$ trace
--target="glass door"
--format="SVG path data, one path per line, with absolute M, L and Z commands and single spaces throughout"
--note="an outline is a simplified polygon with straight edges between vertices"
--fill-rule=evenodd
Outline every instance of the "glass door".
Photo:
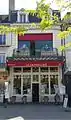
M 33 83 L 32 86 L 32 102 L 39 102 L 39 83 Z

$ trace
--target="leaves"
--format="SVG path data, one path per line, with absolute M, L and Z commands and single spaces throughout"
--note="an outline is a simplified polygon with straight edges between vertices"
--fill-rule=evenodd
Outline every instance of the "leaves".
M 68 43 L 64 45 L 59 47 L 60 52 L 61 51 L 64 51 L 70 47 L 71 47 L 71 42 Z
M 11 32 L 17 34 L 22 34 L 23 36 L 24 32 L 26 32 L 26 28 L 25 30 L 24 26 L 7 26 L 1 25 L 0 28 L 0 34 L 7 34 Z
M 62 39 L 63 39 L 69 36 L 69 31 L 60 31 L 57 36 Z

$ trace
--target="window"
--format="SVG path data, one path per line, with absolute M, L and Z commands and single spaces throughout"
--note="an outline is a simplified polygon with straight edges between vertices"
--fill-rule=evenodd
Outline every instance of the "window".
M 17 67 L 18 68 L 14 68 L 14 72 L 19 73 L 21 72 L 21 68 Z
M 49 94 L 49 84 L 48 75 L 42 75 L 40 76 L 41 82 L 41 87 L 42 91 L 46 94 Z
M 51 50 L 53 46 L 53 41 L 51 40 L 44 41 L 46 40 L 40 41 L 39 40 L 35 42 L 35 48 L 39 50 Z
M 28 15 L 26 14 L 20 14 L 20 21 L 21 23 L 25 23 L 28 22 Z
M 23 94 L 29 94 L 31 90 L 31 75 L 23 75 Z
M 0 35 L 0 45 L 5 45 L 6 43 L 6 35 Z
M 5 62 L 5 54 L 0 54 L 0 64 L 6 63 Z
M 20 15 L 20 22 L 22 22 L 22 15 Z
M 51 94 L 55 94 L 55 92 L 54 85 L 58 85 L 58 75 L 50 75 L 50 82 Z
M 39 67 L 33 67 L 32 70 L 34 72 L 39 72 Z
M 41 67 L 40 70 L 42 72 L 48 72 L 48 67 Z
M 39 82 L 39 75 L 33 75 L 33 82 Z
M 21 75 L 14 75 L 13 88 L 13 94 L 21 94 Z
M 50 67 L 50 72 L 58 72 L 58 67 Z
M 30 49 L 30 41 L 21 41 L 23 40 L 19 41 L 18 46 L 19 49 L 27 48 Z
M 29 67 L 24 67 L 23 70 L 23 72 L 31 72 L 31 68 Z

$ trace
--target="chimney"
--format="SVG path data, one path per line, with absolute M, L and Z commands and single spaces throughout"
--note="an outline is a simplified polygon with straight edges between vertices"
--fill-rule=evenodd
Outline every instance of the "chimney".
M 10 17 L 11 11 L 15 10 L 15 0 L 9 0 L 9 20 L 10 22 Z
M 15 10 L 15 0 L 9 0 L 9 12 L 13 10 Z

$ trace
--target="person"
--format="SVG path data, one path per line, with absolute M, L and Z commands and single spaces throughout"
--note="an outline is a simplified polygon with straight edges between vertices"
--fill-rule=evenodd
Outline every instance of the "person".
M 65 80 L 62 79 L 60 86 L 60 94 L 63 95 L 63 99 L 62 103 L 64 104 L 64 101 L 66 93 L 66 88 L 64 83 L 62 82 Z
M 3 96 L 3 102 L 5 109 L 7 106 L 7 99 L 5 97 L 5 91 L 4 89 Z
M 71 108 L 71 79 L 68 79 L 66 86 L 66 92 L 68 96 L 68 107 Z
M 8 101 L 9 97 L 9 92 L 7 86 L 5 85 L 3 93 L 3 101 L 5 109 L 7 106 Z

